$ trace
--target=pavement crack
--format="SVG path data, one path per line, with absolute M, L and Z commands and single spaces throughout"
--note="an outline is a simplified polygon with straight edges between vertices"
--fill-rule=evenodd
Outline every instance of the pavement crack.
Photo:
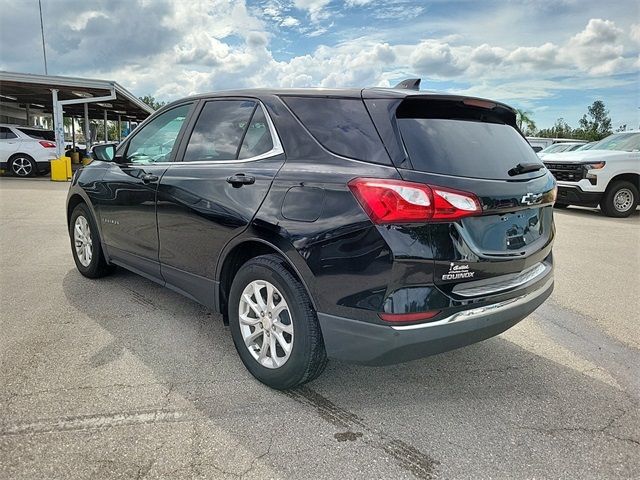
M 258 461 L 270 454 L 274 443 L 275 434 L 274 432 L 279 430 L 271 429 L 271 432 L 269 444 L 265 452 L 264 452 L 253 459 L 249 468 L 245 470 L 242 474 L 240 474 L 239 478 L 242 479 L 252 471 L 255 467 Z M 285 422 L 282 422 L 280 431 L 285 427 Z
M 587 427 L 546 427 L 524 426 L 520 426 L 519 428 L 536 432 L 547 435 L 554 435 L 560 433 L 567 433 L 576 432 L 588 434 L 602 434 L 621 441 L 629 442 L 636 445 L 640 445 L 640 441 L 634 439 L 629 437 L 624 437 L 617 435 L 613 432 L 608 431 L 615 423 L 617 421 L 626 415 L 627 411 L 621 410 L 617 414 L 610 418 L 608 422 L 604 426 L 591 428 Z

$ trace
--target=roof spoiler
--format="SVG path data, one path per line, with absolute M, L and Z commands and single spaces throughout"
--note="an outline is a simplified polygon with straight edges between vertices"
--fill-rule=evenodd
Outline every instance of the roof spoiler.
M 421 80 L 420 78 L 409 78 L 411 79 L 406 79 L 402 81 L 393 87 L 395 89 L 419 90 L 420 86 Z

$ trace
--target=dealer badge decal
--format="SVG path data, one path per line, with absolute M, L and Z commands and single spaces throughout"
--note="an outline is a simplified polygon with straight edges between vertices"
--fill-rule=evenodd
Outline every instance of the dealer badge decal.
M 450 266 L 449 270 L 447 274 L 442 275 L 442 280 L 452 280 L 473 278 L 476 273 L 469 270 L 469 265 L 465 264 L 459 264 L 457 265 L 452 262 Z

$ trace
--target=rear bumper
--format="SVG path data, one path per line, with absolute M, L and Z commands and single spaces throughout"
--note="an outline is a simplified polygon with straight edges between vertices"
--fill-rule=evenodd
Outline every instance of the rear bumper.
M 396 326 L 378 325 L 320 313 L 318 315 L 328 357 L 354 363 L 381 365 L 399 363 L 451 350 L 487 339 L 503 332 L 529 315 L 549 297 L 553 290 L 553 277 L 551 273 L 539 289 L 524 295 L 486 306 L 460 312 L 436 322 L 405 326 Z
M 589 192 L 585 191 L 579 186 L 558 185 L 557 203 L 592 207 L 596 207 L 600 202 L 602 196 L 602 192 Z

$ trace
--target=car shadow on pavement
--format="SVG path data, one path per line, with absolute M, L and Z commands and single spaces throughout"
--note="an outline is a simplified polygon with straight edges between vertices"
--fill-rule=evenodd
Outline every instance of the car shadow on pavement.
M 231 337 L 220 316 L 183 297 L 134 274 L 118 269 L 113 275 L 96 281 L 85 279 L 74 269 L 65 274 L 63 286 L 68 303 L 111 335 L 111 342 L 97 348 L 76 368 L 92 371 L 101 378 L 123 377 L 122 370 L 132 363 L 121 361 L 126 351 L 139 361 L 166 390 L 156 401 L 161 409 L 175 404 L 197 412 L 198 416 L 237 438 L 238 444 L 258 454 L 267 452 L 275 469 L 302 479 L 314 468 L 324 468 L 323 454 L 352 444 L 377 450 L 376 454 L 417 478 L 431 478 L 439 472 L 450 478 L 466 474 L 477 477 L 490 471 L 494 477 L 513 475 L 513 465 L 521 465 L 522 477 L 557 475 L 589 476 L 630 475 L 638 467 L 637 447 L 638 418 L 635 403 L 623 390 L 533 353 L 499 336 L 469 347 L 404 364 L 385 367 L 369 367 L 331 362 L 320 379 L 293 391 L 281 392 L 269 389 L 252 378 L 238 358 Z M 295 468 L 275 452 L 301 455 L 308 450 L 317 452 Z M 262 430 L 270 426 L 282 432 L 276 445 L 266 444 Z M 133 385 L 143 380 L 139 371 L 126 371 Z M 201 441 L 217 442 L 212 437 Z

